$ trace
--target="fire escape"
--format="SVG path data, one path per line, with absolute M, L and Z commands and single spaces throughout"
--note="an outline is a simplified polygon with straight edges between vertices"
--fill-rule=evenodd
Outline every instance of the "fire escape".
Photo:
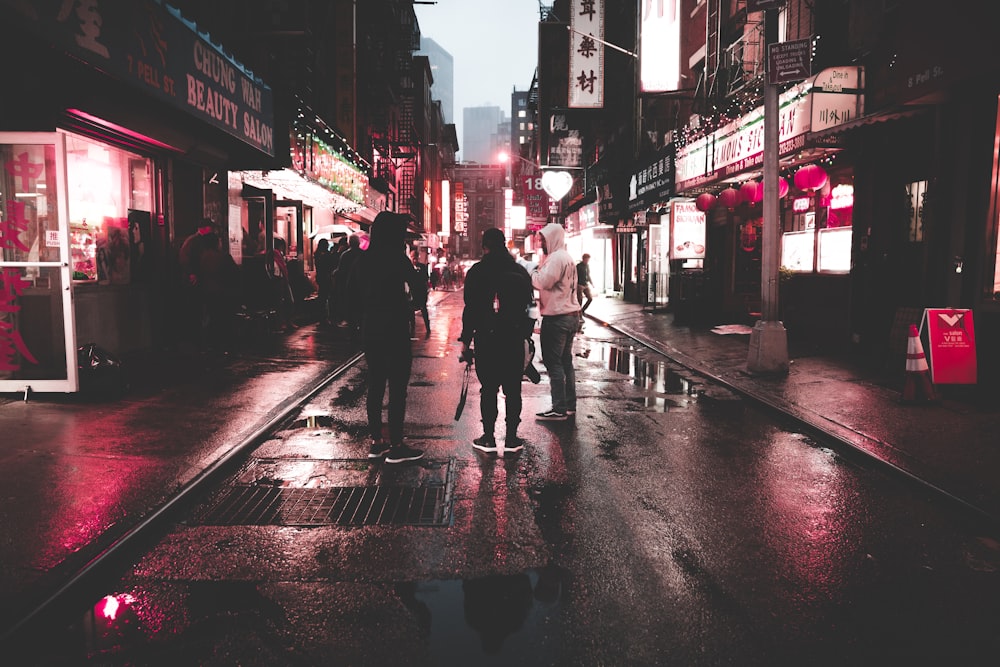
M 399 77 L 399 104 L 398 133 L 395 139 L 390 145 L 390 156 L 397 172 L 398 197 L 397 212 L 413 215 L 415 219 L 422 220 L 421 201 L 421 193 L 417 187 L 419 176 L 419 145 L 421 137 L 417 127 L 417 104 L 421 103 L 420 93 L 417 89 L 417 80 L 413 55 L 420 47 L 420 36 L 414 15 L 404 12 L 402 18 L 400 29 L 400 42 L 397 48 L 397 69 Z
M 702 116 L 713 117 L 725 111 L 736 98 L 740 98 L 743 106 L 755 107 L 760 101 L 755 92 L 764 80 L 765 45 L 762 21 L 749 23 L 745 0 L 706 0 L 706 13 L 705 58 L 696 91 L 697 109 Z

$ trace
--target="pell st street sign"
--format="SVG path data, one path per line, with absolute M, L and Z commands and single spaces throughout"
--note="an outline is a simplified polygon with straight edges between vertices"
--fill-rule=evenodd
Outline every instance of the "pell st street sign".
M 811 58 L 812 38 L 767 44 L 768 59 L 768 80 L 770 84 L 776 84 L 800 81 L 810 77 L 811 73 Z
M 747 11 L 750 12 L 762 11 L 772 9 L 777 9 L 784 5 L 786 0 L 747 0 Z

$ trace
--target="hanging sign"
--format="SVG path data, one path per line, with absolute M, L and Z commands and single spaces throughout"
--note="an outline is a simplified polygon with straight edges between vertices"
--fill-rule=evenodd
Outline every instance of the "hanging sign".
M 706 217 L 704 212 L 698 210 L 694 200 L 675 199 L 670 202 L 670 247 L 669 256 L 670 260 L 705 259 L 706 246 Z
M 603 108 L 604 58 L 604 0 L 571 0 L 570 19 L 569 87 L 568 106 L 572 108 Z
M 928 335 L 929 363 L 932 381 L 936 384 L 977 384 L 977 363 L 973 316 L 973 311 L 966 309 L 925 309 L 921 325 L 921 335 L 926 327 Z

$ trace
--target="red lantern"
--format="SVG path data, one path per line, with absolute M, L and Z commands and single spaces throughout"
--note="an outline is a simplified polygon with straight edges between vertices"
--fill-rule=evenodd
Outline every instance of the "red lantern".
M 730 210 L 734 209 L 741 203 L 741 195 L 739 191 L 732 187 L 728 187 L 719 194 L 718 199 L 720 203 Z
M 696 206 L 699 211 L 706 212 L 714 206 L 716 202 L 716 196 L 710 193 L 703 193 L 696 198 Z
M 789 184 L 785 178 L 779 178 L 779 199 L 784 198 L 787 194 L 789 190 Z
M 748 181 L 741 186 L 739 191 L 742 201 L 752 205 L 763 199 L 763 182 L 759 183 L 755 181 Z
M 795 186 L 801 190 L 809 192 L 821 189 L 827 182 L 827 174 L 823 168 L 814 164 L 810 164 L 800 169 L 795 173 L 794 178 Z

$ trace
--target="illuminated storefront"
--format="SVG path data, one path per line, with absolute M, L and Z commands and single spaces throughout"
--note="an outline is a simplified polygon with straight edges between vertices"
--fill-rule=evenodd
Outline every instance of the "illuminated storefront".
M 57 5 L 38 6 L 0 0 L 0 58 L 6 65 L 6 89 L 23 93 L 5 96 L 0 108 L 0 300 L 0 391 L 78 391 L 77 344 L 93 343 L 117 355 L 147 351 L 176 340 L 176 249 L 206 216 L 224 226 L 226 169 L 229 163 L 273 165 L 275 152 L 271 90 L 165 3 L 105 0 L 87 12 L 60 12 Z M 41 80 L 52 94 L 32 95 Z
M 831 67 L 809 80 L 792 86 L 779 96 L 779 184 L 780 263 L 785 282 L 782 293 L 783 319 L 810 321 L 814 304 L 823 300 L 824 316 L 841 311 L 841 320 L 846 322 L 853 239 L 854 172 L 850 159 L 838 146 L 816 141 L 814 137 L 857 119 L 863 112 L 864 69 L 857 67 Z M 676 192 L 694 199 L 707 220 L 705 267 L 707 317 L 725 320 L 752 319 L 760 306 L 762 208 L 763 108 L 759 108 L 708 133 L 693 137 L 678 149 L 676 163 Z

